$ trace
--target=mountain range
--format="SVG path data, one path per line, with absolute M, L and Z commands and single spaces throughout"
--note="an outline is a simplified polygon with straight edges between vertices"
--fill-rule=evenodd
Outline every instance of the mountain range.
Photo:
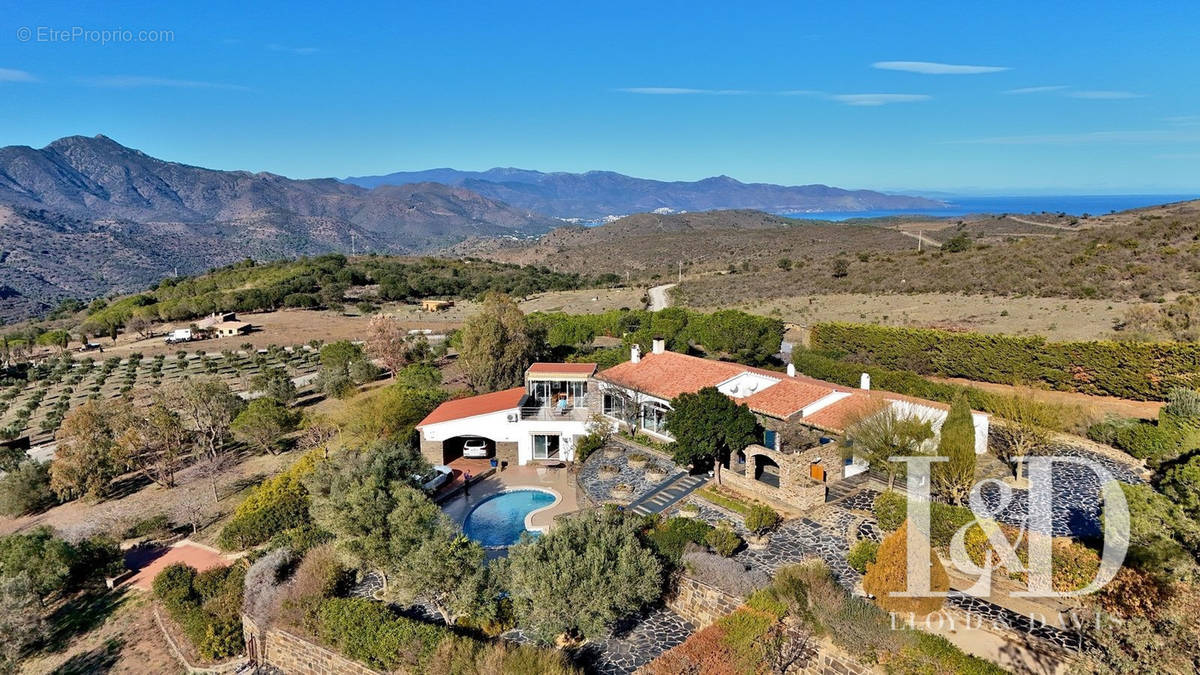
M 786 186 L 763 183 L 744 183 L 727 176 L 712 177 L 693 182 L 679 181 L 671 182 L 637 178 L 609 171 L 591 171 L 584 173 L 550 173 L 514 168 L 495 168 L 485 171 L 463 171 L 447 168 L 346 178 L 343 182 L 367 188 L 432 181 L 462 187 L 484 196 L 521 208 L 555 217 L 591 220 L 612 216 L 667 209 L 673 211 L 700 211 L 734 209 L 751 209 L 777 213 L 800 212 L 922 209 L 936 210 L 946 205 L 941 202 L 921 197 L 886 194 L 868 190 L 849 190 L 821 185 Z
M 465 240 L 528 239 L 548 233 L 568 217 L 588 218 L 659 209 L 706 211 L 729 207 L 771 211 L 836 209 L 937 208 L 938 201 L 818 186 L 791 187 L 742 183 L 724 176 L 690 183 L 646 180 L 610 172 L 548 173 L 516 169 L 464 172 L 448 169 L 340 181 L 332 178 L 299 180 L 269 173 L 215 170 L 155 158 L 102 136 L 67 136 L 39 149 L 17 145 L 0 148 L 0 321 L 13 321 L 45 312 L 62 299 L 139 290 L 169 274 L 192 274 L 244 258 L 269 259 L 334 252 L 424 253 L 443 250 Z
M 103 136 L 60 138 L 42 149 L 13 145 L 0 150 L 0 319 L 9 321 L 40 313 L 66 297 L 90 297 L 111 291 L 135 291 L 172 272 L 191 274 L 247 257 L 266 259 L 351 250 L 402 253 L 431 251 L 467 238 L 506 235 L 532 236 L 546 232 L 560 221 L 504 204 L 459 187 L 427 182 L 369 190 L 332 179 L 296 180 L 273 174 L 214 170 L 157 159 Z

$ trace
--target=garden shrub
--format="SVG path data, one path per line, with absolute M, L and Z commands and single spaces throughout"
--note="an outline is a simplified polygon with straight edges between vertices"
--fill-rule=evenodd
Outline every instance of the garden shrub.
M 264 543 L 277 534 L 310 523 L 308 494 L 302 482 L 303 478 L 312 472 L 320 452 L 313 451 L 299 460 L 286 471 L 266 480 L 251 491 L 243 501 L 237 506 L 231 519 L 223 528 L 218 538 L 218 544 L 225 550 L 238 550 Z
M 868 564 L 875 562 L 879 546 L 878 542 L 866 539 L 858 541 L 850 550 L 847 556 L 847 562 L 854 569 L 861 573 L 865 573 Z
M 564 652 L 557 650 L 541 649 L 526 645 L 512 645 L 502 642 L 486 643 L 453 634 L 439 644 L 426 671 L 426 675 L 461 675 L 473 673 L 560 675 L 576 675 L 580 672 L 570 664 Z
M 240 613 L 242 606 L 245 569 L 241 564 L 216 568 L 199 573 L 189 566 L 177 563 L 164 568 L 152 583 L 154 594 L 204 659 L 219 660 L 239 653 L 243 646 L 243 639 Z
M 907 589 L 908 572 L 907 559 L 907 539 L 909 522 L 905 521 L 899 529 L 887 536 L 879 546 L 876 563 L 867 564 L 867 571 L 863 578 L 863 589 L 876 598 L 877 603 L 886 610 L 903 614 L 913 613 L 922 617 L 942 608 L 944 599 L 940 597 L 904 597 L 897 594 Z M 930 548 L 930 589 L 936 592 L 946 592 L 949 588 L 949 578 L 936 553 Z
M 397 615 L 387 605 L 362 598 L 331 598 L 322 603 L 317 612 L 318 635 L 327 644 L 346 656 L 360 661 L 372 667 L 390 671 L 408 667 L 420 671 L 426 667 L 439 644 L 452 634 L 446 628 L 413 620 Z
M 755 504 L 751 506 L 750 512 L 745 519 L 745 525 L 748 530 L 757 534 L 761 534 L 774 529 L 781 522 L 781 518 L 779 514 L 769 507 L 761 504 Z
M 742 544 L 742 539 L 738 536 L 729 523 L 725 521 L 709 531 L 705 537 L 705 542 L 718 554 L 724 557 L 730 557 Z
M 686 544 L 690 542 L 698 544 L 704 543 L 708 534 L 713 528 L 707 523 L 696 518 L 680 517 L 673 517 L 657 523 L 646 532 L 649 542 L 659 556 L 673 564 L 678 563 L 684 551 Z
M 974 513 L 969 508 L 930 501 L 930 530 L 929 534 L 932 545 L 936 547 L 948 547 L 955 533 L 964 526 L 976 520 Z M 879 527 L 886 531 L 893 531 L 899 528 L 907 517 L 907 497 L 902 493 L 895 491 L 886 491 L 877 496 L 873 505 L 873 510 Z

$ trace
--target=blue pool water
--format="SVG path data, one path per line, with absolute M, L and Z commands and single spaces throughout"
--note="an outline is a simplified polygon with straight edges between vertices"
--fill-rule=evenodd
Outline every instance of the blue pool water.
M 554 495 L 536 490 L 514 490 L 490 497 L 473 507 L 464 521 L 463 530 L 465 534 L 485 547 L 506 547 L 515 544 L 526 531 L 524 525 L 526 515 L 535 510 L 551 505 L 555 500 Z

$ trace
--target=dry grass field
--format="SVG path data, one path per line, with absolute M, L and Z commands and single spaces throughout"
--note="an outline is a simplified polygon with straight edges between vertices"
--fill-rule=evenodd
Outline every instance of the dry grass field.
M 751 313 L 780 318 L 787 322 L 803 325 L 832 321 L 856 322 L 900 326 L 913 326 L 1020 335 L 1041 335 L 1051 340 L 1086 340 L 1111 338 L 1113 325 L 1135 302 L 1057 298 L 1007 297 L 934 293 L 902 294 L 858 294 L 846 293 L 791 296 L 725 305 L 686 305 L 702 312 L 731 307 Z

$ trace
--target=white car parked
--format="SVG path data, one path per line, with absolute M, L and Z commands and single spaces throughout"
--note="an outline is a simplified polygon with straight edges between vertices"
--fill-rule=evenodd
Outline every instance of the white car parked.
M 484 459 L 488 457 L 488 453 L 487 440 L 480 438 L 472 438 L 465 441 L 463 447 L 462 456 L 465 458 Z

